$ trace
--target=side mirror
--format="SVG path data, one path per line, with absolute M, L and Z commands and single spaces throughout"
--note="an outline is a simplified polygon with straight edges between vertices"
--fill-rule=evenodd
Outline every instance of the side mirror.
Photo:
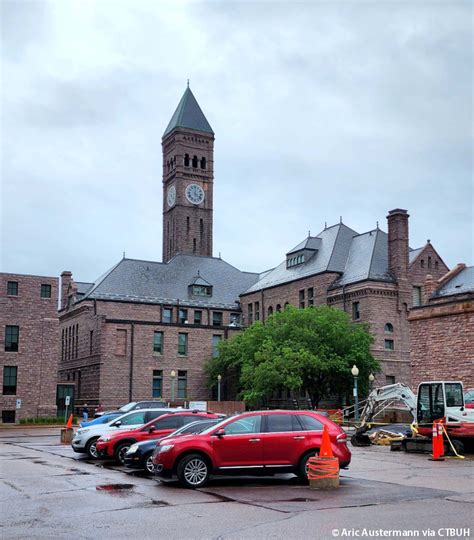
M 120 420 L 116 422 L 112 425 L 115 427 L 120 427 L 120 426 L 122 423 Z
M 222 428 L 218 430 L 212 435 L 219 437 L 220 438 L 225 435 L 225 430 L 226 429 Z
M 149 430 L 147 431 L 150 433 L 152 433 L 156 431 L 156 430 L 155 426 L 150 426 Z

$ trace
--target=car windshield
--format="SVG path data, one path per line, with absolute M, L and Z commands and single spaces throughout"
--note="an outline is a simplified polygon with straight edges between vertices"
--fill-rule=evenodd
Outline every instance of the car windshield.
M 207 428 L 200 432 L 200 434 L 206 434 L 212 431 L 217 428 L 218 429 L 219 428 L 230 419 L 236 416 L 237 415 L 232 415 L 234 416 L 230 416 L 215 424 Z
M 136 404 L 136 402 L 131 402 L 119 408 L 119 411 L 123 412 L 123 413 L 131 411 Z
M 197 434 L 202 432 L 208 428 L 214 426 L 219 420 L 205 420 L 203 421 L 199 421 L 193 422 L 178 429 L 176 431 L 169 435 L 169 437 L 182 434 Z

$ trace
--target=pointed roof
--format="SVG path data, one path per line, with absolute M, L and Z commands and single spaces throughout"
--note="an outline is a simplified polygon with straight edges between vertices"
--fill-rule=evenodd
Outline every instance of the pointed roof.
M 208 133 L 214 134 L 213 130 L 208 122 L 191 90 L 188 85 L 163 135 L 163 138 L 174 129 L 180 127 L 191 129 Z

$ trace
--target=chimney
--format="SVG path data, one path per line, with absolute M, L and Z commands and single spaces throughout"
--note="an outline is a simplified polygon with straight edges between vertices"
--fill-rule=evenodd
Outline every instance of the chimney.
M 68 300 L 67 295 L 70 285 L 72 281 L 72 273 L 69 271 L 63 271 L 61 274 L 61 296 L 60 309 L 62 310 L 67 307 Z
M 409 216 L 406 209 L 395 209 L 388 212 L 387 220 L 388 224 L 388 247 L 389 269 L 397 279 L 407 279 L 408 275 L 409 252 L 409 248 L 408 244 L 409 240 L 408 221 Z
M 432 275 L 431 274 L 427 274 L 425 279 L 424 290 L 424 296 L 422 300 L 423 305 L 424 304 L 428 304 L 430 298 L 436 290 L 437 288 L 437 284 Z

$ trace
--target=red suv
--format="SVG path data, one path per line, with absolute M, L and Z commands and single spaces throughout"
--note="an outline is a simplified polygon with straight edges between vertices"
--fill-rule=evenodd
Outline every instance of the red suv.
M 223 416 L 221 415 L 199 411 L 193 411 L 192 410 L 165 414 L 157 418 L 138 428 L 130 430 L 122 430 L 112 433 L 108 433 L 104 435 L 97 440 L 96 447 L 99 458 L 112 458 L 123 463 L 125 455 L 131 445 L 137 442 L 144 441 L 150 439 L 157 439 L 171 433 L 179 428 L 200 418 L 218 418 Z
M 351 459 L 351 454 L 346 444 L 347 440 L 346 434 L 341 427 L 322 415 L 311 411 L 261 411 L 244 413 L 227 419 L 197 435 L 179 438 L 169 437 L 161 441 L 155 450 L 153 460 L 157 476 L 164 479 L 177 478 L 185 487 L 196 488 L 204 486 L 208 480 L 210 474 L 256 474 L 271 475 L 277 473 L 292 472 L 303 478 L 307 478 L 307 463 L 309 458 L 318 453 L 321 444 L 323 427 L 328 427 L 333 453 L 338 459 L 341 468 L 347 468 Z

